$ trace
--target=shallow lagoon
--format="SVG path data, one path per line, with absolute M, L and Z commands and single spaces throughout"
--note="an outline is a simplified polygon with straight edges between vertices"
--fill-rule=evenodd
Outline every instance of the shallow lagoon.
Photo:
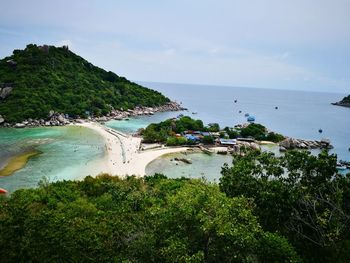
M 0 158 L 2 167 L 8 158 L 19 154 L 29 149 L 37 149 L 43 153 L 30 159 L 24 168 L 9 176 L 0 178 L 0 187 L 7 189 L 10 192 L 20 188 L 24 188 L 35 187 L 41 179 L 45 178 L 50 181 L 76 179 L 80 179 L 90 174 L 96 174 L 95 168 L 97 163 L 102 160 L 104 153 L 104 142 L 102 137 L 95 132 L 87 128 L 72 126 L 65 127 L 36 128 L 20 129 L 0 129 Z

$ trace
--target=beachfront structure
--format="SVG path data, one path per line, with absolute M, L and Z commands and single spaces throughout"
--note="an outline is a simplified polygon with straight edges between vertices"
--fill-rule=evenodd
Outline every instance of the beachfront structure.
M 235 139 L 226 139 L 220 138 L 219 141 L 220 144 L 224 146 L 233 146 L 237 144 L 237 140 Z
M 200 141 L 200 137 L 199 139 L 198 137 L 191 134 L 185 134 L 184 136 L 187 140 L 196 141 L 194 142 Z

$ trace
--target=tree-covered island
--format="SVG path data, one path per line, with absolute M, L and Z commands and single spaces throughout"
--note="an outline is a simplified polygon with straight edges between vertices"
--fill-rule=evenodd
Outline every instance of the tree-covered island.
M 131 110 L 137 107 L 155 107 L 164 105 L 170 102 L 168 98 L 156 91 L 141 86 L 126 79 L 110 71 L 106 71 L 92 64 L 69 50 L 67 46 L 60 47 L 48 46 L 38 46 L 30 43 L 24 50 L 14 50 L 12 55 L 0 60 L 0 125 L 5 122 L 11 124 L 25 121 L 24 126 L 29 122 L 39 125 L 49 126 L 55 122 L 44 125 L 55 112 L 60 114 L 57 118 L 59 123 L 65 123 L 63 119 L 93 116 L 105 116 L 115 111 L 122 111 Z
M 350 95 L 349 95 L 345 97 L 341 100 L 341 101 L 333 103 L 331 104 L 339 106 L 350 107 Z

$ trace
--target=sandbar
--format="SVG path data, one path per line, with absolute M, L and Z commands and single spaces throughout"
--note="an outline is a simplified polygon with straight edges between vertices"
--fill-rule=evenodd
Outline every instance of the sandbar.
M 145 174 L 146 167 L 150 162 L 159 157 L 166 154 L 180 152 L 184 152 L 189 149 L 186 147 L 164 147 L 157 149 L 141 150 L 141 138 L 133 136 L 129 134 L 125 134 L 114 129 L 111 129 L 95 122 L 83 122 L 76 125 L 92 129 L 98 133 L 104 138 L 105 156 L 103 160 L 97 166 L 95 170 L 100 174 L 105 173 L 122 177 L 127 175 L 144 176 Z

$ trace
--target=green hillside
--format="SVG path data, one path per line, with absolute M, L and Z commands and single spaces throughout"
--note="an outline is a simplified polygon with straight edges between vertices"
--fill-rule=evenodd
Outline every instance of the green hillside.
M 37 119 L 46 118 L 50 110 L 67 114 L 74 117 L 79 116 L 84 117 L 87 111 L 97 116 L 107 114 L 112 108 L 119 109 L 129 109 L 138 106 L 158 106 L 166 103 L 170 100 L 158 92 L 141 86 L 115 74 L 104 70 L 93 65 L 81 57 L 68 50 L 68 47 L 41 46 L 30 44 L 23 50 L 14 50 L 13 55 L 0 60 L 0 113 L 7 122 L 17 122 L 29 118 Z

